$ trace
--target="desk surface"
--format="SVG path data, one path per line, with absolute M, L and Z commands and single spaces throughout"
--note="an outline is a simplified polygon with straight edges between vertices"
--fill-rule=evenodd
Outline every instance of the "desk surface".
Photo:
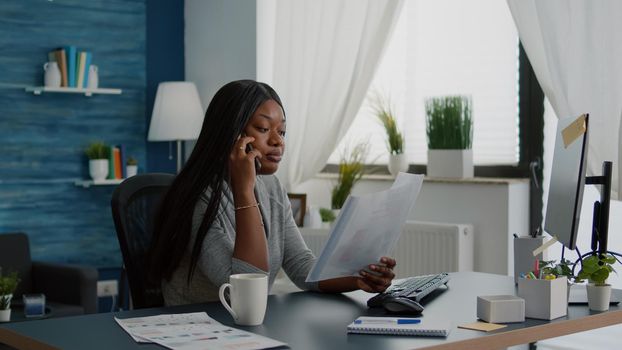
M 372 295 L 361 291 L 338 295 L 303 292 L 270 296 L 264 325 L 254 327 L 238 327 L 246 330 L 267 336 L 288 343 L 292 349 L 410 349 L 430 347 L 436 349 L 495 349 L 512 345 L 529 343 L 539 340 L 606 326 L 622 322 L 622 307 L 613 305 L 608 312 L 596 312 L 588 310 L 587 306 L 569 306 L 568 316 L 551 321 L 528 319 L 523 323 L 513 324 L 494 332 L 487 333 L 455 328 L 459 325 L 476 321 L 476 299 L 477 295 L 516 294 L 512 277 L 471 272 L 452 273 L 448 289 L 426 304 L 424 318 L 444 318 L 452 320 L 453 328 L 448 338 L 432 338 L 400 336 L 359 335 L 346 333 L 346 326 L 360 315 L 380 315 L 382 310 L 369 310 L 364 303 Z M 157 314 L 205 311 L 212 317 L 227 325 L 233 325 L 232 319 L 219 303 L 209 303 L 166 308 L 159 308 L 61 318 L 0 325 L 0 341 L 21 349 L 131 349 L 163 349 L 153 344 L 138 345 L 115 323 L 113 316 L 124 318 Z

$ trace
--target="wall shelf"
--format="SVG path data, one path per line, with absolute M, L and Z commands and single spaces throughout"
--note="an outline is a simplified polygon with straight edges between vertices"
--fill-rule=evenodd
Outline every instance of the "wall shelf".
M 85 188 L 87 188 L 91 186 L 100 186 L 113 185 L 117 185 L 124 181 L 126 179 L 107 179 L 103 180 L 96 180 L 98 181 L 90 180 L 78 180 L 73 183 L 77 186 L 81 186 Z
M 100 88 L 94 89 L 86 88 L 64 87 L 57 87 L 35 86 L 29 86 L 25 88 L 25 92 L 31 92 L 35 95 L 40 95 L 44 92 L 53 93 L 74 93 L 83 94 L 88 97 L 92 96 L 94 94 L 113 94 L 118 95 L 122 93 L 122 89 L 106 88 Z

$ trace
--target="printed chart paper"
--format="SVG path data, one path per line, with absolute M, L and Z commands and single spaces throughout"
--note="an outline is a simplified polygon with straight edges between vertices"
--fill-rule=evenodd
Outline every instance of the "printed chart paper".
M 399 173 L 390 189 L 380 192 L 357 196 L 353 195 L 348 197 L 335 223 L 332 227 L 329 239 L 308 276 L 306 281 L 311 282 L 346 276 L 359 276 L 359 271 L 368 267 L 369 264 L 378 262 L 381 257 L 389 255 L 395 247 L 399 239 L 403 225 L 414 204 L 422 186 L 423 175 Z
M 138 342 L 152 342 L 171 349 L 188 350 L 229 350 L 233 349 L 242 350 L 264 349 L 278 347 L 284 347 L 288 344 L 276 340 L 224 325 L 211 318 L 205 312 L 199 313 L 177 314 L 168 314 L 155 316 L 124 319 L 114 318 L 120 326 Z

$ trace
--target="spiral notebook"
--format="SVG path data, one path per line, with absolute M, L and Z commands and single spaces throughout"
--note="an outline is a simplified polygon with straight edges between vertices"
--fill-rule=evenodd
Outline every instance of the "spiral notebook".
M 359 317 L 352 323 L 347 326 L 347 333 L 372 334 L 407 335 L 420 336 L 447 337 L 451 329 L 451 325 L 449 321 L 433 320 L 429 320 L 410 318 L 384 317 Z

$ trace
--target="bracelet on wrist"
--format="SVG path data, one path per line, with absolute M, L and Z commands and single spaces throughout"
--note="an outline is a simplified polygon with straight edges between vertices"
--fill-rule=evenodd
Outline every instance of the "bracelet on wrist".
M 241 210 L 254 207 L 258 207 L 259 205 L 259 203 L 257 202 L 254 204 L 243 206 L 235 207 L 235 211 L 240 210 Z

